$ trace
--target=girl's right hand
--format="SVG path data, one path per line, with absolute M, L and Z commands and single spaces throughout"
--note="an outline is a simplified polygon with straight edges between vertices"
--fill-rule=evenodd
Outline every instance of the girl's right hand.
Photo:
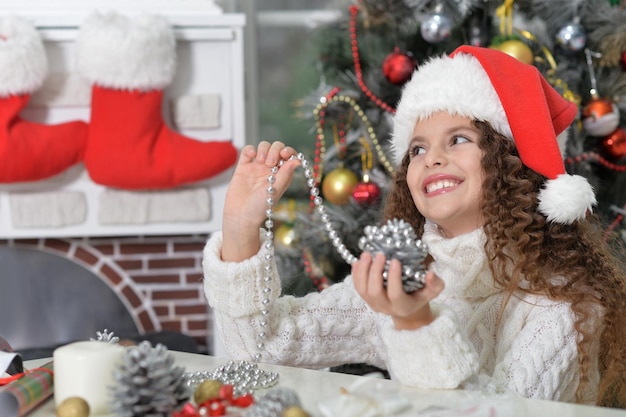
M 426 283 L 425 287 L 410 294 L 405 293 L 402 284 L 402 267 L 398 259 L 392 259 L 389 266 L 387 283 L 385 287 L 383 275 L 385 267 L 385 258 L 383 254 L 372 254 L 368 252 L 363 252 L 358 260 L 352 264 L 352 276 L 354 284 L 356 290 L 373 311 L 388 315 L 392 318 L 396 330 L 413 330 L 429 324 L 435 319 L 429 303 L 440 294 L 444 287 L 444 282 L 433 271 L 428 271 L 426 275 Z
M 295 169 L 301 164 L 297 159 L 289 160 L 291 156 L 296 154 L 295 150 L 278 141 L 271 143 L 262 140 L 257 146 L 247 145 L 242 150 L 226 194 L 222 226 L 223 239 L 222 250 L 222 260 L 226 261 L 239 262 L 247 259 L 257 253 L 260 247 L 259 229 L 266 219 L 268 178 L 272 168 L 282 160 L 286 161 L 275 176 L 274 189 L 274 204 L 283 195 L 291 182 Z

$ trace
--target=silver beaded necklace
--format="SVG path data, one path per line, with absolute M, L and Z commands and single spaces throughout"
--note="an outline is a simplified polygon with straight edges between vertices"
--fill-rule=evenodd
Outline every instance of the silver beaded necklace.
M 402 220 L 394 219 L 381 227 L 369 226 L 365 228 L 365 234 L 359 242 L 360 249 L 367 250 L 373 253 L 380 252 L 385 253 L 388 268 L 389 260 L 393 257 L 399 259 L 403 266 L 403 287 L 407 293 L 421 289 L 425 284 L 426 267 L 424 261 L 427 255 L 427 246 L 417 238 L 411 226 Z M 265 239 L 264 246 L 266 250 L 263 281 L 265 286 L 262 290 L 264 297 L 261 301 L 262 307 L 259 322 L 260 331 L 257 336 L 257 352 L 254 356 L 255 363 L 263 359 L 262 354 L 265 348 L 265 341 L 269 332 L 269 309 L 274 253 L 273 233 L 274 221 L 274 185 L 278 171 L 286 161 L 282 159 L 271 171 L 267 178 L 268 185 L 267 190 L 265 232 Z M 357 259 L 344 244 L 341 238 L 333 226 L 323 204 L 323 200 L 316 185 L 310 165 L 301 152 L 296 155 L 292 156 L 288 160 L 299 159 L 314 205 L 320 217 L 324 229 L 335 249 L 345 262 L 351 266 Z M 385 268 L 385 283 L 387 268 Z
M 215 380 L 225 384 L 229 384 L 233 386 L 234 395 L 239 396 L 244 394 L 253 393 L 257 390 L 269 388 L 277 384 L 279 377 L 278 373 L 260 369 L 257 364 L 246 361 L 228 361 L 227 363 L 218 367 L 212 371 L 202 371 L 188 372 L 183 375 L 183 382 L 191 395 L 204 380 Z
M 259 320 L 260 331 L 257 335 L 257 352 L 254 356 L 254 363 L 243 361 L 231 361 L 213 371 L 188 372 L 183 375 L 185 383 L 191 393 L 205 379 L 214 379 L 226 384 L 232 384 L 236 395 L 253 392 L 258 389 L 266 389 L 276 384 L 279 378 L 277 373 L 261 370 L 256 364 L 263 359 L 264 344 L 269 332 L 270 299 L 274 252 L 273 236 L 274 218 L 274 185 L 278 171 L 286 161 L 282 159 L 271 171 L 268 176 L 266 219 L 264 224 L 265 236 L 264 246 L 266 250 L 264 267 L 262 307 Z M 365 234 L 359 241 L 359 249 L 384 253 L 388 260 L 393 257 L 399 259 L 403 266 L 403 285 L 406 292 L 416 291 L 424 286 L 426 268 L 423 262 L 427 254 L 427 247 L 416 237 L 411 225 L 401 220 L 393 219 L 381 227 L 367 225 L 364 230 Z M 316 187 L 310 165 L 301 152 L 288 160 L 296 159 L 300 161 L 314 204 L 323 224 L 323 228 L 337 251 L 346 263 L 351 264 L 358 260 L 346 247 L 331 223 L 318 188 Z M 386 281 L 386 269 L 383 275 Z M 108 336 L 105 329 L 105 334 L 101 338 Z
M 267 194 L 266 204 L 265 239 L 264 245 L 266 250 L 264 272 L 265 275 L 263 279 L 265 286 L 263 290 L 264 297 L 261 301 L 262 305 L 261 316 L 259 320 L 260 330 L 258 334 L 257 352 L 254 357 L 256 363 L 262 359 L 262 352 L 265 347 L 264 342 L 268 335 L 269 321 L 269 308 L 270 300 L 269 296 L 271 292 L 270 284 L 272 279 L 272 262 L 274 258 L 273 230 L 274 222 L 274 185 L 276 178 L 276 174 L 286 161 L 282 159 L 277 165 L 272 168 L 270 173 L 267 178 L 268 186 L 266 190 Z M 323 204 L 323 200 L 316 185 L 310 165 L 302 153 L 290 157 L 289 160 L 298 159 L 300 162 L 306 179 L 306 183 L 310 190 L 310 194 L 313 198 L 313 202 L 323 224 L 323 227 L 330 239 L 334 247 L 347 264 L 353 264 L 357 259 L 345 246 L 332 224 Z

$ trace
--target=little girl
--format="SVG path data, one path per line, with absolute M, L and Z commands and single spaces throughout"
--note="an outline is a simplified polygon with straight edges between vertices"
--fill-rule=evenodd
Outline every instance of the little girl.
M 391 259 L 386 286 L 383 279 L 384 255 L 363 252 L 344 281 L 302 298 L 281 295 L 275 265 L 267 269 L 268 250 L 258 232 L 266 217 L 267 178 L 271 168 L 285 160 L 275 176 L 274 199 L 282 195 L 292 179 L 299 160 L 288 160 L 296 151 L 278 142 L 246 146 L 242 152 L 226 196 L 222 232 L 211 235 L 204 253 L 205 293 L 213 310 L 224 345 L 235 359 L 251 359 L 260 354 L 261 361 L 316 368 L 363 362 L 388 370 L 392 378 L 406 385 L 438 389 L 473 387 L 498 392 L 513 392 L 525 397 L 625 407 L 626 403 L 626 279 L 620 265 L 601 237 L 601 227 L 591 211 L 596 199 L 585 178 L 566 174 L 557 139 L 577 116 L 576 106 L 562 98 L 534 68 L 493 49 L 462 46 L 449 56 L 437 57 L 420 66 L 406 85 L 395 116 L 392 150 L 397 169 L 384 212 L 384 219 L 405 219 L 428 246 L 431 259 L 424 289 L 407 295 L 402 289 L 400 262 Z

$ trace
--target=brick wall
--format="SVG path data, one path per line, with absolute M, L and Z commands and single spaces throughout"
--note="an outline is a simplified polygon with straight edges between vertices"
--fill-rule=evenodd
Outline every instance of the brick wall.
M 92 272 L 96 279 L 101 279 L 115 292 L 129 311 L 141 333 L 169 330 L 177 331 L 193 337 L 203 352 L 211 353 L 212 340 L 211 317 L 202 287 L 202 252 L 207 235 L 187 236 L 52 239 L 17 239 L 0 241 L 0 245 L 4 245 L 42 250 L 64 257 L 81 265 Z

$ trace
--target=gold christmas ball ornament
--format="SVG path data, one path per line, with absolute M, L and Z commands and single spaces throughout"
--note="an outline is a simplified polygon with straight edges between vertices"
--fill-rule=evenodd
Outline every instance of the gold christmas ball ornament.
M 324 178 L 322 182 L 322 194 L 325 200 L 336 205 L 343 205 L 347 204 L 352 196 L 353 190 L 360 181 L 355 173 L 348 169 L 341 167 L 330 171 Z
M 310 413 L 309 415 L 305 410 L 300 407 L 296 406 L 293 406 L 289 407 L 283 411 L 280 417 L 310 417 Z
M 288 248 L 296 248 L 299 241 L 299 237 L 292 224 L 286 221 L 276 228 L 274 235 L 275 244 L 277 247 Z
M 58 406 L 56 410 L 56 417 L 88 417 L 90 413 L 90 409 L 89 405 L 86 400 L 80 397 L 68 397 L 61 402 Z
M 222 386 L 222 382 L 215 380 L 205 380 L 197 386 L 194 392 L 193 398 L 196 405 L 201 404 L 209 400 L 219 398 L 219 391 Z
M 491 46 L 491 48 L 499 50 L 513 57 L 526 64 L 533 64 L 534 60 L 534 55 L 531 49 L 527 44 L 520 40 L 514 39 L 509 39 L 497 44 Z

